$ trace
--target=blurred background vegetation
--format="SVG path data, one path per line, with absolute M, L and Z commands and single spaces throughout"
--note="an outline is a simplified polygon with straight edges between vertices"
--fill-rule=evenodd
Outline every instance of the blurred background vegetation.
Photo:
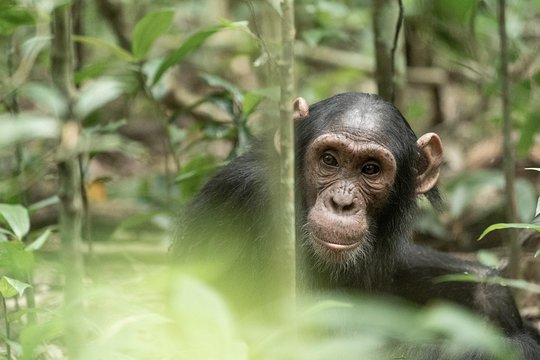
M 73 58 L 71 89 L 66 93 L 55 82 L 55 66 L 63 62 L 52 56 L 56 34 L 50 31 L 65 0 L 0 0 L 0 244 L 0 340 L 0 358 L 61 359 L 74 350 L 73 358 L 103 359 L 252 358 L 327 358 L 338 351 L 377 358 L 376 350 L 408 333 L 408 341 L 444 336 L 458 348 L 472 344 L 499 351 L 490 333 L 453 308 L 435 306 L 419 314 L 395 304 L 385 306 L 368 299 L 352 306 L 348 299 L 335 299 L 312 305 L 298 322 L 310 328 L 309 335 L 293 344 L 286 329 L 243 321 L 229 311 L 223 299 L 201 281 L 167 272 L 168 252 L 176 215 L 211 174 L 246 149 L 250 139 L 275 130 L 279 117 L 279 89 L 276 74 L 280 52 L 280 1 L 230 0 L 104 0 L 71 2 Z M 423 203 L 417 229 L 417 241 L 501 269 L 506 265 L 505 230 L 491 233 L 480 241 L 476 240 L 487 226 L 505 221 L 504 190 L 497 7 L 494 1 L 466 0 L 403 0 L 404 22 L 396 53 L 396 103 L 418 134 L 433 130 L 441 135 L 446 149 L 441 184 L 447 206 L 440 215 Z M 311 103 L 344 91 L 376 92 L 372 0 L 309 1 L 296 0 L 296 92 Z M 535 225 L 540 185 L 540 0 L 510 1 L 506 9 L 509 44 L 510 99 L 517 180 L 515 185 L 519 223 Z M 81 173 L 82 245 L 84 264 L 80 287 L 84 294 L 62 307 L 66 271 L 59 229 L 58 164 L 65 160 L 65 120 L 76 120 L 81 126 L 72 149 Z M 539 232 L 522 228 L 517 236 L 523 247 L 521 263 L 524 280 L 540 282 L 540 260 L 534 256 L 540 246 Z M 539 292 L 527 291 L 518 296 L 523 314 L 532 321 L 540 320 Z M 65 350 L 65 312 L 79 324 L 84 338 L 73 350 Z M 321 343 L 321 324 L 353 326 L 353 319 L 357 327 L 354 338 L 350 333 Z M 401 315 L 388 318 L 357 319 L 363 312 L 380 314 L 397 309 Z M 328 315 L 353 308 L 354 317 Z M 321 345 L 316 356 L 313 345 Z

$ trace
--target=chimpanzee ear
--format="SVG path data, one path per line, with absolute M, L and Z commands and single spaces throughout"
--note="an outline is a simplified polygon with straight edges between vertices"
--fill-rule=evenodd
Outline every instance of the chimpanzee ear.
M 293 119 L 295 122 L 301 120 L 305 118 L 309 115 L 309 106 L 306 100 L 301 97 L 299 97 L 293 101 Z M 279 128 L 274 135 L 274 147 L 277 153 L 280 154 L 280 133 Z
M 433 188 L 436 184 L 439 176 L 442 159 L 443 150 L 440 137 L 434 133 L 426 133 L 417 140 L 417 146 L 421 156 L 417 176 L 417 185 L 416 192 L 419 194 L 424 194 Z
M 307 102 L 304 98 L 300 97 L 296 99 L 295 99 L 293 104 L 294 108 L 294 121 L 299 120 L 304 118 L 308 116 L 309 114 L 309 106 Z

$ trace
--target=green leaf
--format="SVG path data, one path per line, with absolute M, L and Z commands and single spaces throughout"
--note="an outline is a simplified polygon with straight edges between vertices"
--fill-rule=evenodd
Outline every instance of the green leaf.
M 111 134 L 101 134 L 97 133 L 89 134 L 84 133 L 84 149 L 80 149 L 93 153 L 97 153 L 113 151 L 117 151 L 126 155 L 132 158 L 143 158 L 147 153 L 146 148 L 138 142 L 126 139 L 117 133 Z
M 43 245 L 48 239 L 51 233 L 51 229 L 49 228 L 48 228 L 34 241 L 25 248 L 26 251 L 34 251 L 40 249 Z
M 188 54 L 197 49 L 212 35 L 222 30 L 246 27 L 247 23 L 245 22 L 224 22 L 222 24 L 198 31 L 190 36 L 180 47 L 165 58 L 159 67 L 152 81 L 152 85 L 156 84 L 167 70 L 173 66 L 181 62 Z
M 14 6 L 16 7 L 0 8 L 0 35 L 8 35 L 14 32 L 18 27 L 28 25 L 33 25 L 35 21 L 34 18 L 34 13 L 32 10 Z
M 259 104 L 264 100 L 264 96 L 259 95 L 251 92 L 248 92 L 244 94 L 244 97 L 242 107 L 243 107 L 242 111 L 245 117 L 247 117 L 253 113 L 256 109 Z
M 217 163 L 215 159 L 207 155 L 202 155 L 192 159 L 182 167 L 181 173 L 175 178 L 175 182 L 180 184 L 179 185 L 181 197 L 181 201 L 187 201 L 199 190 L 202 185 L 208 178 L 208 177 L 214 173 L 220 164 Z
M 500 260 L 496 254 L 490 251 L 486 250 L 479 250 L 477 254 L 477 258 L 479 262 L 483 265 L 493 268 L 497 268 L 500 264 Z
M 119 97 L 123 92 L 123 86 L 121 82 L 110 78 L 101 78 L 91 83 L 82 89 L 74 110 L 77 117 L 83 119 L 91 113 Z
M 540 293 L 540 285 L 528 282 L 523 280 L 511 279 L 504 278 L 496 276 L 481 276 L 474 274 L 470 274 L 454 274 L 441 276 L 436 278 L 434 282 L 448 282 L 452 281 L 463 282 L 476 282 L 490 284 L 494 284 L 506 287 L 506 286 L 514 288 L 521 289 L 536 293 Z
M 58 118 L 61 118 L 66 113 L 67 105 L 66 100 L 56 87 L 49 84 L 35 83 L 29 83 L 22 86 L 20 91 L 21 95 L 31 100 L 37 107 Z
M 55 339 L 64 335 L 65 323 L 63 318 L 56 316 L 50 319 L 33 324 L 28 324 L 22 328 L 19 339 L 23 350 L 23 357 L 19 358 L 22 360 L 39 358 L 38 351 L 39 348 Z
M 32 204 L 28 207 L 29 212 L 32 213 L 45 207 L 58 204 L 59 202 L 59 197 L 56 195 L 54 195 L 49 197 Z
M 0 213 L 6 221 L 18 239 L 21 240 L 28 233 L 30 226 L 30 221 L 27 209 L 20 205 L 0 204 Z
M 59 131 L 59 121 L 55 118 L 28 113 L 21 113 L 15 116 L 8 114 L 0 114 L 0 123 L 2 123 L 2 131 L 0 131 L 0 147 L 7 146 L 33 139 L 40 138 L 57 138 Z
M 148 53 L 157 38 L 169 28 L 173 18 L 174 12 L 170 10 L 163 11 L 158 11 L 149 13 L 141 20 L 136 25 L 133 33 L 132 46 L 132 53 L 138 60 L 142 60 Z
M 517 209 L 518 221 L 525 223 L 530 223 L 530 221 L 534 216 L 536 205 L 536 190 L 534 186 L 527 180 L 520 178 L 515 180 L 515 186 L 516 200 L 519 205 Z
M 10 298 L 18 295 L 19 296 L 23 295 L 25 289 L 31 286 L 30 284 L 24 283 L 15 279 L 10 278 L 4 275 L 0 280 L 0 294 L 5 298 Z
M 137 59 L 131 54 L 127 51 L 119 47 L 114 44 L 110 43 L 98 38 L 90 37 L 86 36 L 74 35 L 72 40 L 86 44 L 109 51 L 110 52 L 119 59 L 125 61 L 132 62 L 136 62 Z
M 534 255 L 534 257 L 536 257 L 540 255 L 540 248 L 539 251 L 538 249 Z
M 106 60 L 108 61 L 93 62 L 85 66 L 74 74 L 74 80 L 75 84 L 79 85 L 84 81 L 88 79 L 93 79 L 98 77 L 104 74 L 111 66 L 111 60 Z
M 35 262 L 34 254 L 25 250 L 25 244 L 21 241 L 8 241 L 4 242 L 0 242 L 0 268 L 3 268 L 7 273 L 7 275 L 17 278 L 26 279 L 33 269 Z
M 478 239 L 479 240 L 483 239 L 487 234 L 495 230 L 506 229 L 510 228 L 529 229 L 534 230 L 540 232 L 540 225 L 527 224 L 523 223 L 497 223 L 499 224 L 494 224 L 490 226 L 482 233 Z

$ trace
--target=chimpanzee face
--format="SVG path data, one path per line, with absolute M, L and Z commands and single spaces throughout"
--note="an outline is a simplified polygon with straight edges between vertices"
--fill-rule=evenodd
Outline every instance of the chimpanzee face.
M 306 183 L 306 202 L 309 210 L 306 229 L 310 235 L 311 245 L 319 257 L 330 263 L 345 264 L 368 252 L 372 244 L 374 220 L 385 203 L 392 188 L 396 174 L 396 163 L 393 155 L 383 144 L 363 133 L 341 130 L 342 131 L 322 134 L 311 143 L 306 153 L 305 175 Z
M 306 223 L 304 229 L 307 235 L 307 246 L 311 247 L 318 258 L 327 265 L 342 267 L 353 264 L 370 254 L 372 249 L 376 244 L 378 220 L 384 208 L 388 211 L 394 186 L 397 181 L 408 181 L 419 194 L 430 190 L 436 183 L 442 150 L 438 136 L 434 134 L 426 134 L 415 143 L 415 139 L 400 138 L 399 132 L 391 128 L 396 124 L 403 125 L 404 121 L 400 118 L 394 119 L 379 110 L 374 111 L 373 107 L 353 106 L 348 109 L 341 109 L 338 113 L 329 115 L 328 127 L 312 140 L 306 148 L 303 164 L 303 189 L 307 213 Z M 403 148 L 396 149 L 394 143 L 408 141 L 414 152 L 421 154 L 422 166 L 407 174 L 414 174 L 411 179 L 403 179 L 404 174 L 398 175 L 398 161 L 395 154 Z M 393 140 L 389 135 L 390 131 L 395 135 Z M 417 164 L 404 164 L 410 167 Z M 300 121 L 314 120 L 307 118 Z

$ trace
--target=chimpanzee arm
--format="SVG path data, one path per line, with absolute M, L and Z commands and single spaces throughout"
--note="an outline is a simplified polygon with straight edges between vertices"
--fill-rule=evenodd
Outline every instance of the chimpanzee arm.
M 414 303 L 423 304 L 435 299 L 447 300 L 471 309 L 489 322 L 501 329 L 506 336 L 505 341 L 521 350 L 524 360 L 540 359 L 540 337 L 536 331 L 523 322 L 511 293 L 509 289 L 500 285 L 472 282 L 451 281 L 447 282 L 439 282 L 437 278 L 445 275 L 460 274 L 466 273 L 481 276 L 493 276 L 497 274 L 492 270 L 477 264 L 454 258 L 444 253 L 418 246 L 410 246 L 404 257 L 403 262 L 396 272 L 394 282 L 396 294 Z M 479 355 L 471 355 L 465 359 L 485 359 Z

